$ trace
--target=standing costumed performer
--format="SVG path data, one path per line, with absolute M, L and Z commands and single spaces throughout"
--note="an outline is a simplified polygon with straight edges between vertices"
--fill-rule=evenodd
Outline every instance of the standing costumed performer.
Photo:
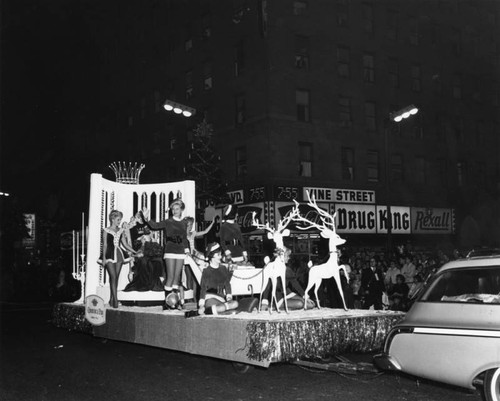
M 158 222 L 148 220 L 149 212 L 147 209 L 143 209 L 143 218 L 152 230 L 164 230 L 164 258 L 166 266 L 166 278 L 164 287 L 165 291 L 165 302 L 163 309 L 168 309 L 183 308 L 184 300 L 184 293 L 181 281 L 181 276 L 185 258 L 189 253 L 189 245 L 187 237 L 187 224 L 182 215 L 185 208 L 184 202 L 178 197 L 169 206 L 172 216 L 165 220 Z
M 236 205 L 228 205 L 224 210 L 222 220 L 222 222 L 219 233 L 221 245 L 225 258 L 237 264 L 245 264 L 248 262 L 247 253 L 244 246 L 244 242 L 240 227 L 237 222 L 238 212 Z

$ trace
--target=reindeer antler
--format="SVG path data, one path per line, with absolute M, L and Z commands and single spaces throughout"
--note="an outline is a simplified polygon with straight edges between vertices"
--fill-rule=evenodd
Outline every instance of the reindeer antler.
M 299 208 L 295 207 L 289 211 L 282 220 L 279 221 L 277 230 L 281 232 L 282 231 L 284 230 L 295 217 L 300 215 Z
M 274 229 L 269 226 L 269 223 L 263 224 L 259 223 L 257 219 L 256 218 L 256 212 L 252 212 L 252 226 L 254 226 L 258 228 L 259 229 L 264 229 L 272 233 L 274 232 Z
M 320 224 L 313 222 L 299 214 L 293 219 L 296 221 L 300 221 L 308 224 L 307 228 L 298 226 L 296 227 L 301 230 L 306 230 L 312 228 L 316 228 L 323 232 L 326 231 L 336 232 L 335 225 L 335 212 L 333 216 L 318 206 L 314 197 L 310 198 L 309 192 L 307 192 L 308 200 L 308 205 L 315 209 L 317 211 L 322 223 Z M 298 212 L 299 205 L 298 202 L 295 199 L 294 201 L 296 205 L 295 208 Z

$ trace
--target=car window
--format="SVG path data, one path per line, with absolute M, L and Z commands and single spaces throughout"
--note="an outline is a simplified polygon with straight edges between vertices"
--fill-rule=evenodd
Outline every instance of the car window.
M 420 301 L 437 302 L 471 302 L 500 304 L 500 266 L 486 266 L 484 267 L 476 267 L 447 270 L 437 274 L 436 276 L 422 294 Z

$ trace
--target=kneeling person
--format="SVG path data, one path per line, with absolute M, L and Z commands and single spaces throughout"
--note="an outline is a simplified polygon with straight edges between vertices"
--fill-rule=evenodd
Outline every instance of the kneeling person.
M 203 271 L 200 285 L 199 314 L 218 314 L 230 310 L 235 310 L 238 306 L 238 302 L 232 299 L 230 281 L 232 277 L 232 273 L 225 264 L 221 263 L 222 257 L 222 251 L 219 243 L 210 243 L 206 250 L 206 257 L 209 265 Z

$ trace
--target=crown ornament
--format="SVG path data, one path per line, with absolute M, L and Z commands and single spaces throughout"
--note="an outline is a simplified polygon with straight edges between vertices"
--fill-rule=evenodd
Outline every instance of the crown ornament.
M 119 162 L 112 162 L 108 167 L 113 170 L 115 174 L 115 181 L 119 183 L 128 184 L 139 184 L 140 175 L 146 164 L 138 164 L 136 161 L 133 165 L 131 161 L 127 163 L 118 161 Z

